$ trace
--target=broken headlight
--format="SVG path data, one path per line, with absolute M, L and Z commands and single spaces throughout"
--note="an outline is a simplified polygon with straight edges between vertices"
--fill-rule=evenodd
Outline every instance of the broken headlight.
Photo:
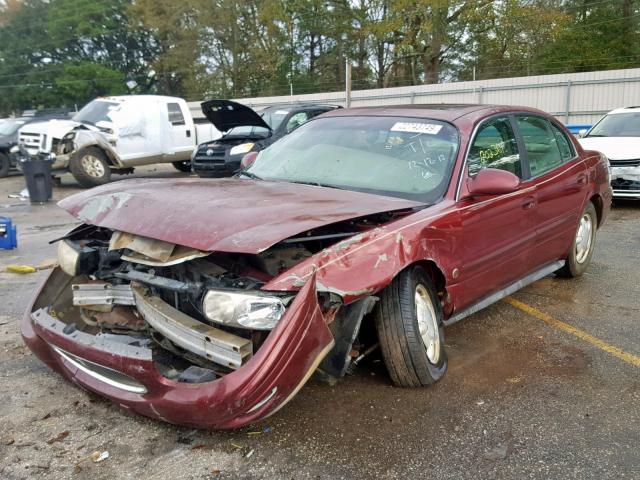
M 58 242 L 58 262 L 61 269 L 70 276 L 76 276 L 82 274 L 87 274 L 92 273 L 97 267 L 99 263 L 99 254 L 95 249 L 88 247 L 84 247 L 68 240 L 62 240 Z
M 280 298 L 216 290 L 209 290 L 203 300 L 203 310 L 205 314 L 211 321 L 221 324 L 235 327 L 262 330 L 272 330 L 285 312 L 285 305 Z

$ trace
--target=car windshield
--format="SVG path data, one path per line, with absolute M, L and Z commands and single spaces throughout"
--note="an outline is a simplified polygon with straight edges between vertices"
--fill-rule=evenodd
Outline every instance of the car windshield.
M 25 122 L 21 120 L 6 120 L 0 123 L 0 135 L 10 135 L 16 132 Z
M 640 112 L 634 112 L 628 113 L 610 114 L 601 119 L 592 129 L 586 137 L 640 137 Z
M 81 109 L 78 113 L 73 116 L 72 120 L 82 123 L 93 125 L 101 121 L 113 122 L 108 115 L 111 111 L 119 108 L 120 103 L 98 100 L 94 100 Z
M 247 136 L 252 137 L 260 137 L 265 138 L 269 136 L 271 132 L 267 129 L 263 127 L 251 126 L 240 126 L 229 130 L 225 135 L 225 137 L 230 137 L 239 136 L 243 137 Z M 272 130 L 276 130 L 282 123 L 289 112 L 285 110 L 268 110 L 259 113 L 263 120 L 270 126 Z
M 442 197 L 448 185 L 458 149 L 459 137 L 457 129 L 449 124 L 431 119 L 395 117 L 350 116 L 342 117 L 319 118 L 305 124 L 261 152 L 257 160 L 248 171 L 260 178 L 318 185 L 399 197 L 429 203 L 433 203 Z

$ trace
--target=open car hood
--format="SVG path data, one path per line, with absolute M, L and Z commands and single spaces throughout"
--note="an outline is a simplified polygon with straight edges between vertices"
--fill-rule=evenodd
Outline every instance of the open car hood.
M 236 127 L 243 126 L 253 126 L 262 127 L 272 131 L 271 127 L 264 121 L 262 117 L 249 107 L 229 100 L 207 100 L 200 105 L 203 113 L 207 118 L 219 131 L 224 132 Z
M 68 197 L 60 202 L 60 206 L 85 223 L 185 246 L 204 251 L 257 254 L 283 240 L 303 232 L 326 225 L 368 215 L 423 206 L 419 202 L 358 192 L 282 182 L 258 181 L 243 179 L 202 179 L 188 178 L 171 180 L 127 180 L 113 183 Z

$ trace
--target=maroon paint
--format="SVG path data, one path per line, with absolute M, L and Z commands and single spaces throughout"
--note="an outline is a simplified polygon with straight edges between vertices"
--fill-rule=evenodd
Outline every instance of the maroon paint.
M 469 194 L 473 196 L 482 195 L 491 195 L 511 193 L 517 190 L 520 184 L 520 180 L 517 176 L 510 172 L 503 170 L 488 168 L 479 171 L 473 179 L 468 179 L 466 183 Z
M 358 192 L 291 183 L 242 179 L 187 179 L 165 180 L 129 180 L 113 183 L 77 194 L 62 200 L 59 205 L 86 223 L 140 235 L 202 250 L 236 253 L 258 253 L 282 240 L 302 232 L 328 224 L 371 214 L 420 206 L 419 202 Z
M 124 407 L 144 415 L 177 424 L 209 428 L 232 429 L 266 416 L 282 405 L 300 384 L 318 356 L 334 341 L 318 306 L 314 281 L 310 281 L 299 293 L 276 328 L 272 331 L 258 352 L 241 368 L 215 381 L 202 384 L 191 384 L 172 381 L 159 374 L 152 361 L 121 357 L 84 346 L 33 323 L 31 319 L 31 311 L 44 283 L 21 321 L 21 331 L 24 342 L 41 360 L 76 384 L 106 397 Z M 51 344 L 87 360 L 118 370 L 146 386 L 148 393 L 141 395 L 114 388 L 76 369 L 52 349 Z M 273 398 L 251 413 L 246 412 L 270 393 L 274 387 L 279 388 Z
M 292 307 L 251 361 L 236 372 L 206 385 L 190 385 L 172 382 L 160 376 L 150 362 L 127 362 L 77 345 L 41 329 L 36 332 L 29 316 L 32 305 L 21 323 L 24 340 L 41 359 L 73 381 L 146 415 L 188 425 L 233 428 L 265 416 L 284 401 L 284 396 L 293 391 L 321 351 L 331 343 L 331 335 L 317 306 L 314 287 L 339 293 L 347 303 L 383 289 L 404 267 L 419 262 L 428 262 L 441 271 L 446 281 L 445 312 L 448 316 L 551 261 L 563 259 L 569 251 L 580 213 L 590 199 L 597 197 L 601 202 L 600 225 L 606 218 L 612 201 L 604 157 L 595 152 L 587 152 L 567 133 L 579 157 L 548 174 L 520 182 L 510 194 L 471 196 L 464 168 L 464 159 L 474 128 L 488 116 L 518 111 L 547 115 L 529 108 L 470 106 L 444 109 L 409 106 L 371 109 L 334 110 L 323 117 L 356 115 L 422 117 L 452 122 L 461 132 L 460 148 L 449 187 L 441 202 L 340 242 L 303 261 L 263 286 L 265 290 L 301 290 Z M 281 240 L 319 226 L 372 213 L 416 206 L 415 202 L 340 190 L 274 182 L 244 180 L 184 180 L 119 182 L 65 199 L 60 205 L 89 223 L 205 250 L 256 253 Z M 50 348 L 50 343 L 139 379 L 151 390 L 145 397 L 124 393 L 71 370 Z M 243 413 L 263 397 L 277 384 L 279 396 L 249 416 Z

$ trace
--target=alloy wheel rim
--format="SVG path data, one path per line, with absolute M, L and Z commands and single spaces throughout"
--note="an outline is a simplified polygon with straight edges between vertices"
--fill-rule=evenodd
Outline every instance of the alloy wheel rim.
M 88 175 L 95 178 L 99 178 L 105 175 L 105 168 L 102 162 L 96 157 L 92 155 L 87 155 L 82 158 L 81 162 L 84 170 Z
M 576 234 L 575 245 L 575 258 L 577 263 L 581 264 L 585 262 L 591 250 L 593 227 L 593 221 L 591 217 L 587 212 L 582 217 Z
M 435 311 L 429 293 L 424 285 L 418 284 L 415 289 L 415 296 L 414 294 L 416 316 L 420 335 L 426 350 L 427 357 L 430 363 L 437 364 L 439 360 L 441 350 L 439 328 Z

